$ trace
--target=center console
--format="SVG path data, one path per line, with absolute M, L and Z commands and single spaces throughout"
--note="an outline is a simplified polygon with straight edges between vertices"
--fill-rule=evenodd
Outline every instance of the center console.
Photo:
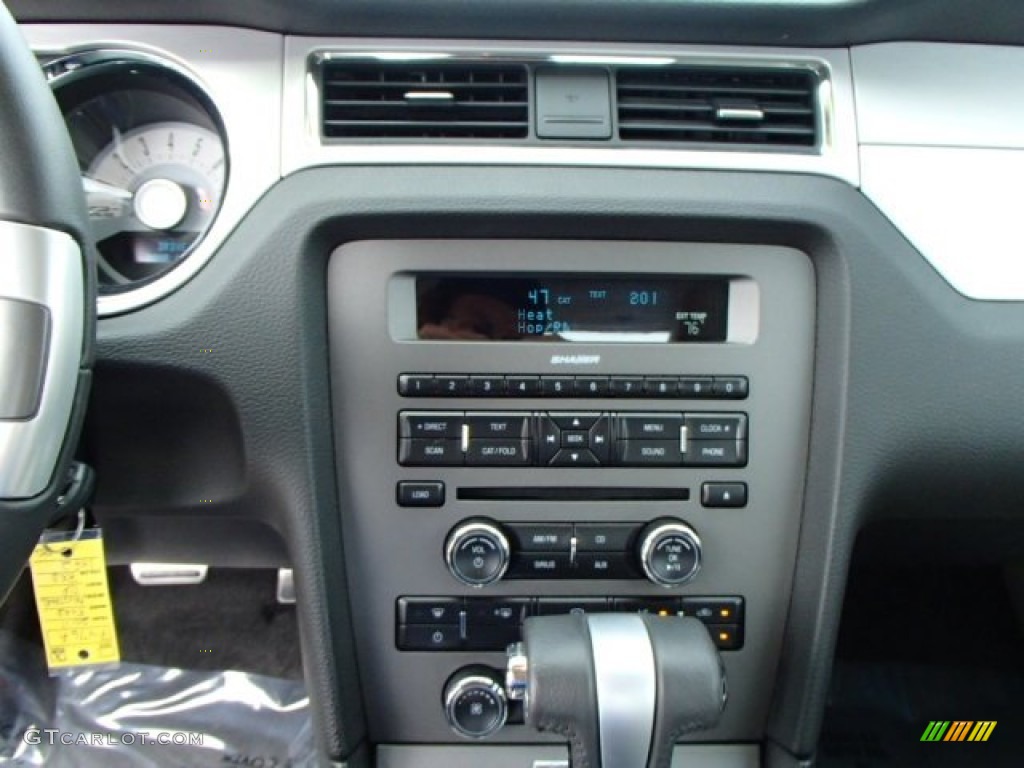
M 397 240 L 351 242 L 335 249 L 329 264 L 328 299 L 334 430 L 354 628 L 372 741 L 379 743 L 533 742 L 556 739 L 521 726 L 523 712 L 500 691 L 506 648 L 522 639 L 522 625 L 529 616 L 619 613 L 694 616 L 723 655 L 730 700 L 717 726 L 691 738 L 712 742 L 760 741 L 774 684 L 795 560 L 808 440 L 815 299 L 811 263 L 801 251 L 773 246 L 619 241 Z

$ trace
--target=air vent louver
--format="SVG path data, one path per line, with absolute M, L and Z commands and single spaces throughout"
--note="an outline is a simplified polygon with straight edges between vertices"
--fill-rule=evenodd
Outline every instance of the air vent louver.
M 818 143 L 815 96 L 817 80 L 809 71 L 706 68 L 623 68 L 617 72 L 617 89 L 619 136 L 622 141 L 662 142 L 793 147 L 814 147 Z
M 528 134 L 529 114 L 527 69 L 523 66 L 481 63 L 348 61 L 325 61 L 322 71 L 322 128 L 324 137 L 332 138 L 459 139 L 525 139 Z

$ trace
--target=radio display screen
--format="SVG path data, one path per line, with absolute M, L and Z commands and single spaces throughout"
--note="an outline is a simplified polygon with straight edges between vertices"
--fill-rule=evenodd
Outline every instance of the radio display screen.
M 641 277 L 621 275 L 595 276 L 510 276 L 420 275 L 416 277 L 417 338 L 425 340 L 474 341 L 548 341 L 590 343 L 693 343 L 724 342 L 727 337 L 729 278 L 655 275 Z

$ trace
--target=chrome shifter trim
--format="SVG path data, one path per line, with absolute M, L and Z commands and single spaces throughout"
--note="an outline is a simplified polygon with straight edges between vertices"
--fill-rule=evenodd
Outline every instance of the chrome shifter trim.
M 639 615 L 597 614 L 587 617 L 593 654 L 597 696 L 601 768 L 641 768 L 647 765 L 651 745 L 656 703 L 656 676 L 654 654 L 649 635 Z

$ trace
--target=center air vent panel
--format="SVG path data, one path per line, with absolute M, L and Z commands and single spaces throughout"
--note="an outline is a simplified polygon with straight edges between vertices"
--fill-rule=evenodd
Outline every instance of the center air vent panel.
M 619 139 L 625 141 L 796 148 L 815 148 L 818 143 L 816 98 L 817 78 L 812 71 L 794 69 L 776 70 L 736 68 L 687 67 L 659 68 L 619 68 L 616 77 Z
M 391 62 L 375 60 L 326 60 L 322 66 L 322 131 L 325 138 L 501 140 L 526 139 L 529 133 L 529 75 L 527 66 L 470 62 Z

